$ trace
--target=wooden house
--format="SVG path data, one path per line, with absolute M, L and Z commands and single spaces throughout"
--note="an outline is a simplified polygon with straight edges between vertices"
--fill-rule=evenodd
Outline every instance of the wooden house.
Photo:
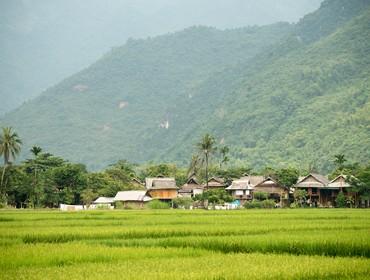
M 100 197 L 91 203 L 93 204 L 89 207 L 93 209 L 98 208 L 105 208 L 109 209 L 113 208 L 114 200 L 114 198 L 112 197 Z
M 146 203 L 152 200 L 152 198 L 147 195 L 147 191 L 143 190 L 145 191 L 122 191 L 118 192 L 114 198 L 114 202 L 122 202 L 125 208 L 126 207 L 133 206 L 133 207 L 138 208 L 143 208 L 145 204 Z
M 268 177 L 256 185 L 254 187 L 253 193 L 259 192 L 263 192 L 268 194 L 268 199 L 276 200 L 274 201 L 276 202 L 282 203 L 282 198 L 283 198 L 287 199 L 289 196 L 289 192 L 285 187 L 275 180 L 270 177 Z
M 146 178 L 145 185 L 148 195 L 154 199 L 157 199 L 167 201 L 171 200 L 177 197 L 178 195 L 178 188 L 176 184 L 175 178 L 174 178 L 155 177 L 157 178 Z
M 328 186 L 331 188 L 338 188 L 340 190 L 345 192 L 346 191 L 350 188 L 350 184 L 345 180 L 347 180 L 347 176 L 342 174 L 336 177 L 336 178 L 329 182 Z
M 251 200 L 252 198 L 253 187 L 250 182 L 250 176 L 247 176 L 243 177 L 239 178 L 241 179 L 233 180 L 231 185 L 225 189 L 232 195 L 235 200 L 239 200 L 240 204 L 242 204 L 248 200 Z
M 213 177 L 212 178 L 208 180 L 208 190 L 215 189 L 224 189 L 226 188 L 226 184 L 223 178 Z M 207 189 L 207 185 L 204 185 L 205 189 Z
M 196 177 L 192 176 L 194 177 L 189 178 L 187 182 L 181 187 L 179 191 L 179 195 L 183 197 L 193 197 L 198 194 L 202 194 L 204 189 L 204 186 L 197 181 Z
M 318 174 L 312 173 L 304 177 L 300 177 L 295 187 L 295 188 L 299 189 L 303 189 L 307 191 L 308 197 L 308 202 L 311 206 L 315 207 L 320 206 L 333 206 L 335 203 L 335 199 L 339 192 L 339 187 L 337 187 L 337 184 L 340 184 L 339 181 L 335 181 L 329 186 L 330 181 L 325 176 Z

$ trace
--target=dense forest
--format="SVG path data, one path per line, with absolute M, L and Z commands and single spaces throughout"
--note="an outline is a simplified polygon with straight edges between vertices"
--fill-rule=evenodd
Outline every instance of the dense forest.
M 22 148 L 22 140 L 12 128 L 4 127 L 0 135 L 0 156 L 4 159 L 4 163 L 1 167 L 0 194 L 0 207 L 35 208 L 45 207 L 52 208 L 59 207 L 60 203 L 90 205 L 92 201 L 101 196 L 106 197 L 114 197 L 119 191 L 132 190 L 145 190 L 144 182 L 146 177 L 172 177 L 176 179 L 176 184 L 179 188 L 186 183 L 189 178 L 195 177 L 204 185 L 212 177 L 222 178 L 226 185 L 230 185 L 232 181 L 248 174 L 260 175 L 274 179 L 287 189 L 292 190 L 301 175 L 305 176 L 314 171 L 314 169 L 280 168 L 266 166 L 258 171 L 245 166 L 233 167 L 228 164 L 230 160 L 228 156 L 231 151 L 228 146 L 217 145 L 214 136 L 207 134 L 199 139 L 193 151 L 189 166 L 185 167 L 179 167 L 174 164 L 158 163 L 149 163 L 141 165 L 133 164 L 125 160 L 120 160 L 98 172 L 89 172 L 84 164 L 73 163 L 44 151 L 40 146 L 33 146 L 30 150 L 32 156 L 18 164 L 14 163 Z M 370 192 L 370 164 L 365 165 L 357 163 L 348 165 L 345 155 L 339 154 L 333 158 L 334 167 L 329 175 L 329 179 L 335 179 L 338 175 L 345 174 L 351 187 L 351 193 L 365 200 L 369 200 Z M 201 195 L 193 197 L 194 201 L 205 199 L 210 202 L 220 203 L 234 200 L 223 188 L 222 190 L 207 190 Z M 294 199 L 303 199 L 306 194 L 298 189 L 294 191 Z M 174 203 L 189 203 L 190 198 L 180 198 L 174 199 Z M 348 203 L 353 204 L 352 198 L 347 202 L 343 195 L 344 203 L 339 203 L 339 207 L 346 207 Z M 153 201 L 161 207 L 169 207 L 165 202 Z M 259 193 L 257 191 L 254 196 L 258 198 Z M 269 207 L 276 204 L 272 201 Z
M 246 166 L 257 170 L 267 166 L 282 168 L 290 166 L 316 170 L 328 173 L 334 168 L 332 160 L 336 154 L 345 154 L 350 163 L 367 162 L 370 157 L 370 84 L 368 78 L 370 74 L 370 32 L 369 28 L 370 16 L 369 1 L 363 0 L 348 1 L 340 0 L 328 0 L 323 2 L 319 10 L 306 16 L 297 24 L 280 23 L 261 27 L 252 27 L 220 31 L 214 28 L 194 27 L 178 32 L 144 40 L 129 40 L 126 45 L 116 48 L 88 68 L 66 79 L 37 98 L 5 116 L 0 122 L 0 126 L 13 126 L 24 140 L 24 146 L 40 145 L 52 153 L 72 161 L 86 164 L 89 169 L 98 170 L 123 158 L 135 163 L 154 162 L 171 162 L 183 167 L 189 164 L 189 157 L 197 140 L 202 135 L 209 132 L 217 136 L 218 144 L 230 146 L 229 163 L 231 167 Z M 31 154 L 24 148 L 20 158 L 25 159 Z

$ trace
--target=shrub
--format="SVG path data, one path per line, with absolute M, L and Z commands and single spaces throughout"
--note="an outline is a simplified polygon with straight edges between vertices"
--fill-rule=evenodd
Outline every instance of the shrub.
M 226 202 L 231 202 L 233 201 L 233 197 L 224 189 L 213 189 L 215 190 L 210 190 L 206 191 L 200 196 L 199 196 L 196 198 L 201 200 L 199 201 L 203 201 L 208 200 L 209 203 L 216 204 L 223 204 Z
M 173 200 L 174 206 L 176 208 L 181 208 L 190 209 L 190 205 L 191 207 L 193 202 L 192 198 L 188 197 L 178 197 Z
M 115 204 L 115 208 L 118 209 L 124 209 L 124 203 L 120 201 L 117 201 Z
M 168 203 L 160 201 L 161 200 L 153 200 L 149 202 L 147 206 L 148 206 L 149 209 L 169 209 L 170 207 L 170 205 Z
M 253 198 L 258 200 L 261 201 L 266 200 L 268 198 L 268 194 L 265 192 L 256 192 L 253 194 Z
M 267 209 L 275 208 L 276 203 L 274 202 L 276 201 L 270 200 L 265 200 L 261 202 L 261 207 L 264 208 L 269 208 Z
M 346 198 L 343 192 L 339 192 L 339 193 L 335 201 L 336 201 L 336 206 L 339 208 L 346 208 L 346 204 L 347 204 Z
M 296 203 L 294 202 L 290 204 L 290 208 L 299 208 L 300 206 Z
M 96 209 L 101 210 L 105 210 L 110 209 L 110 205 L 108 204 L 101 204 L 97 206 Z
M 303 208 L 305 203 L 306 203 L 307 193 L 307 191 L 306 190 L 296 189 L 294 192 L 294 194 L 295 204 L 298 205 Z
M 254 200 L 250 202 L 246 202 L 244 205 L 245 208 L 248 209 L 257 209 L 262 208 L 262 206 L 261 202 L 257 200 Z

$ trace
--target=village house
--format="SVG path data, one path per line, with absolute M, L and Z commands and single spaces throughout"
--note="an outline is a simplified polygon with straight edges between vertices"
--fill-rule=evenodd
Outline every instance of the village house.
M 204 190 L 204 186 L 198 182 L 195 176 L 194 176 L 190 178 L 189 178 L 187 182 L 180 188 L 179 192 L 179 196 L 184 197 L 191 197 L 191 198 L 198 194 L 202 194 Z
M 226 184 L 223 178 L 213 177 L 212 178 L 208 180 L 208 190 L 215 189 L 225 189 L 227 185 Z M 205 189 L 207 189 L 207 187 L 205 184 Z
M 147 191 L 145 190 L 143 191 L 121 191 L 117 193 L 113 200 L 117 203 L 117 202 L 121 202 L 123 204 L 123 208 L 124 207 L 143 208 L 146 203 L 152 200 L 152 198 L 151 197 L 147 195 Z
M 114 208 L 113 206 L 114 202 L 114 198 L 112 197 L 98 197 L 95 201 L 94 200 L 90 206 L 91 209 L 100 208 L 105 208 L 110 209 Z
M 225 189 L 230 192 L 234 199 L 239 201 L 241 205 L 245 203 L 247 201 L 252 199 L 253 197 L 252 196 L 253 188 L 250 182 L 250 176 L 244 176 L 239 179 L 235 180 L 233 180 L 231 185 Z
M 174 178 L 155 177 L 157 178 L 146 178 L 145 183 L 145 187 L 147 191 L 147 194 L 154 199 L 158 199 L 164 201 L 170 201 L 178 196 L 178 188 L 176 184 L 175 178 Z
M 253 193 L 259 192 L 263 192 L 268 194 L 268 199 L 274 200 L 276 203 L 280 203 L 280 206 L 283 206 L 283 199 L 288 199 L 289 197 L 289 191 L 285 187 L 275 180 L 270 177 L 268 177 L 256 185 L 254 187 Z
M 341 191 L 345 192 L 350 188 L 350 184 L 345 180 L 347 180 L 347 176 L 342 174 L 338 176 L 331 181 L 329 182 L 328 186 L 332 188 L 337 188 Z
M 230 192 L 234 199 L 240 201 L 240 204 L 244 204 L 245 202 L 254 198 L 254 193 L 259 192 L 267 193 L 269 199 L 271 199 L 280 204 L 282 198 L 287 198 L 288 192 L 284 186 L 283 186 L 275 180 L 269 177 L 245 175 L 239 179 L 233 180 L 231 185 L 225 189 Z
M 338 194 L 340 189 L 346 187 L 343 182 L 342 177 L 336 178 L 331 182 L 325 176 L 318 174 L 312 173 L 304 177 L 300 177 L 294 188 L 302 189 L 307 191 L 308 198 L 307 203 L 314 207 L 321 206 L 330 207 L 335 205 L 335 200 Z M 342 187 L 339 186 L 342 184 Z

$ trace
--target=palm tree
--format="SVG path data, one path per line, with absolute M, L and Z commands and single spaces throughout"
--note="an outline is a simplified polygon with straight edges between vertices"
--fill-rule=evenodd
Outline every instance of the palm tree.
M 230 160 L 229 159 L 227 155 L 228 154 L 230 150 L 228 146 L 223 146 L 220 150 L 221 158 L 222 156 L 220 163 L 220 169 L 222 168 L 222 164 L 226 163 Z
M 31 162 L 33 162 L 34 175 L 33 188 L 32 192 L 30 196 L 30 200 L 32 203 L 33 207 L 37 206 L 34 204 L 38 204 L 38 200 L 37 185 L 38 185 L 37 174 L 39 167 L 40 164 L 39 164 L 37 159 L 38 155 L 42 152 L 42 148 L 38 146 L 33 146 L 30 150 L 30 151 L 35 157 L 35 159 L 30 161 Z
M 199 155 L 195 154 L 196 155 L 192 155 L 192 158 L 187 172 L 188 178 L 192 178 L 190 177 L 197 175 L 198 173 L 199 166 L 201 165 L 201 159 Z
M 344 163 L 348 160 L 346 159 L 344 154 L 338 154 L 334 156 L 335 158 L 334 162 L 338 167 L 339 169 L 343 169 L 344 165 Z
M 30 150 L 31 153 L 36 157 L 42 152 L 42 148 L 38 146 L 33 146 Z
M 197 148 L 200 154 L 204 157 L 205 163 L 206 183 L 206 187 L 208 190 L 208 167 L 210 155 L 214 153 L 217 149 L 215 146 L 215 141 L 214 137 L 209 134 L 205 134 L 202 139 L 201 142 L 197 143 Z
M 15 160 L 16 156 L 20 153 L 21 147 L 22 142 L 17 133 L 13 131 L 14 130 L 10 127 L 6 127 L 2 128 L 2 133 L 0 136 L 0 156 L 3 156 L 4 160 L 4 164 L 2 176 L 1 181 L 1 186 L 3 186 L 4 177 L 5 175 L 5 171 L 7 167 L 11 162 L 11 160 Z

